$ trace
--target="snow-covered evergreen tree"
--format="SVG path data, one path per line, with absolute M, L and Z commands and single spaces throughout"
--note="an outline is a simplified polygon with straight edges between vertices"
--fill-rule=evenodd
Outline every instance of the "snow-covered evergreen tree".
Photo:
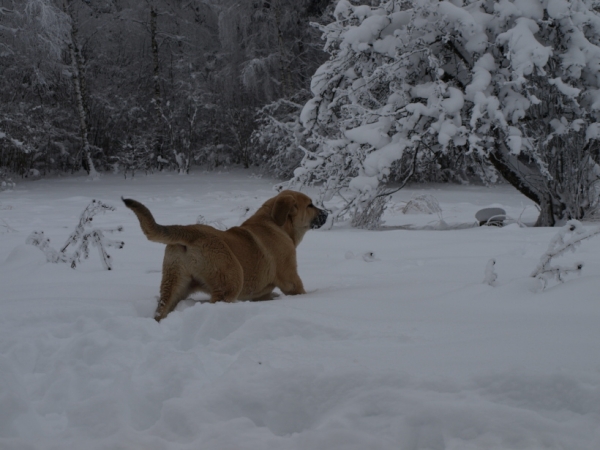
M 541 207 L 538 225 L 553 225 L 564 218 L 581 218 L 598 208 L 600 115 L 600 17 L 594 0 L 447 0 L 387 0 L 374 7 L 339 0 L 334 22 L 322 28 L 330 58 L 313 76 L 311 88 L 313 95 L 301 112 L 301 121 L 319 150 L 307 152 L 291 183 L 296 184 L 322 183 L 322 201 L 344 191 L 345 205 L 336 216 L 358 213 L 367 206 L 391 177 L 404 184 L 425 162 L 455 154 L 470 161 L 472 168 L 483 176 L 491 176 L 490 164 L 509 182 Z

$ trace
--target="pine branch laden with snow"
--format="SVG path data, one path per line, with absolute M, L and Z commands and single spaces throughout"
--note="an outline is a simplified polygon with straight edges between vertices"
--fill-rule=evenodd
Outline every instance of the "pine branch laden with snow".
M 552 265 L 552 259 L 562 255 L 569 251 L 575 252 L 577 246 L 584 240 L 600 234 L 600 228 L 590 230 L 586 230 L 580 222 L 576 220 L 571 220 L 562 228 L 558 232 L 553 238 L 550 243 L 548 249 L 540 259 L 540 263 L 532 273 L 531 277 L 536 278 L 542 282 L 542 286 L 544 289 L 552 278 L 559 282 L 563 282 L 566 275 L 573 273 L 580 274 L 583 267 L 583 262 L 577 262 L 570 266 Z
M 311 84 L 312 98 L 304 106 L 300 118 L 315 149 L 307 152 L 290 183 L 294 185 L 321 185 L 321 201 L 343 192 L 343 199 L 349 206 L 340 210 L 347 214 L 359 211 L 400 166 L 407 179 L 416 173 L 407 167 L 414 163 L 419 171 L 425 162 L 456 154 L 479 161 L 489 161 L 512 184 L 548 211 L 552 223 L 561 217 L 581 218 L 598 197 L 594 187 L 600 177 L 597 154 L 600 146 L 600 124 L 597 119 L 600 108 L 600 39 L 600 15 L 593 0 L 564 1 L 514 0 L 416 1 L 388 0 L 375 7 L 353 4 L 346 0 L 339 0 L 334 13 L 336 20 L 322 29 L 331 58 L 316 71 Z M 567 176 L 574 164 L 581 176 Z M 526 158 L 529 162 L 526 166 L 519 159 Z
M 36 246 L 42 250 L 46 256 L 48 262 L 56 263 L 60 262 L 69 263 L 73 269 L 84 259 L 88 259 L 90 246 L 97 247 L 103 267 L 107 270 L 112 270 L 111 258 L 106 249 L 109 247 L 123 248 L 125 242 L 108 239 L 104 235 L 104 233 L 122 232 L 123 226 L 112 228 L 90 228 L 93 217 L 99 213 L 109 211 L 114 211 L 115 208 L 100 201 L 93 200 L 82 213 L 78 224 L 73 231 L 60 251 L 55 250 L 50 244 L 50 239 L 45 236 L 43 231 L 35 231 L 27 238 L 26 243 Z M 69 246 L 76 247 L 72 253 L 66 253 Z

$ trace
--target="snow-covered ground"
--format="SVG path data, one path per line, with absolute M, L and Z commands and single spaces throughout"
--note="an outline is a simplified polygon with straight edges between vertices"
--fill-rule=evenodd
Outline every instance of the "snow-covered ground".
M 343 227 L 309 232 L 299 248 L 299 271 L 309 294 L 267 302 L 218 304 L 187 300 L 158 325 L 152 318 L 159 286 L 163 246 L 146 240 L 135 217 L 119 200 L 121 194 L 146 203 L 160 223 L 195 223 L 200 216 L 218 226 L 234 226 L 272 194 L 273 181 L 244 173 L 196 173 L 190 176 L 159 174 L 128 179 L 105 174 L 98 182 L 79 177 L 20 182 L 14 191 L 0 192 L 0 450 L 25 450 L 166 450 L 293 449 L 297 450 L 600 449 L 600 236 L 586 240 L 572 257 L 585 263 L 582 275 L 540 291 L 530 275 L 557 229 L 520 228 L 515 222 L 503 228 L 469 227 L 478 208 L 502 206 L 512 218 L 531 223 L 537 214 L 530 202 L 509 187 L 418 186 L 398 192 L 385 216 L 387 231 L 365 231 Z M 109 249 L 115 269 L 105 272 L 96 252 L 76 268 L 47 262 L 41 250 L 24 243 L 31 231 L 42 230 L 59 249 L 93 197 L 118 208 L 94 219 L 98 226 L 125 226 L 115 237 L 126 241 L 123 249 Z M 421 194 L 431 194 L 439 201 L 443 215 L 402 214 L 404 203 Z M 497 286 L 483 284 L 486 263 L 496 258 Z M 425 226 L 448 229 L 441 231 L 417 229 Z

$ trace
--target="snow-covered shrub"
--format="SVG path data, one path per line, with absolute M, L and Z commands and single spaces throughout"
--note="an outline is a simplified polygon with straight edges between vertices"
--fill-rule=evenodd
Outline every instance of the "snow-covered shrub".
M 447 158 L 462 158 L 475 174 L 494 179 L 494 170 L 541 207 L 538 225 L 552 225 L 563 218 L 580 218 L 597 203 L 596 185 L 599 179 L 600 127 L 600 79 L 597 75 L 600 65 L 600 17 L 594 0 L 512 0 L 416 1 L 394 0 L 381 1 L 376 7 L 354 5 L 347 0 L 337 2 L 334 22 L 322 28 L 331 58 L 314 73 L 311 86 L 313 96 L 302 109 L 301 120 L 316 150 L 306 151 L 301 166 L 295 172 L 291 184 L 320 184 L 322 201 L 340 193 L 352 207 L 342 208 L 336 216 L 356 212 L 378 193 L 378 186 L 392 179 L 405 183 L 427 164 Z
M 299 114 L 307 97 L 307 93 L 301 91 L 299 99 L 280 99 L 262 108 L 258 113 L 258 127 L 251 135 L 251 149 L 250 153 L 251 163 L 264 169 L 270 174 L 280 178 L 288 179 L 293 176 L 294 170 L 300 165 L 303 155 L 301 148 L 307 146 L 306 139 L 303 133 L 303 128 L 299 120 Z
M 130 136 L 128 142 L 124 143 L 119 154 L 112 157 L 113 167 L 116 172 L 122 171 L 126 179 L 128 175 L 133 178 L 136 172 L 141 171 L 145 173 L 153 172 L 157 165 L 157 158 L 153 149 L 150 137 L 144 136 Z
M 437 199 L 432 195 L 426 194 L 416 196 L 410 200 L 401 208 L 397 206 L 393 209 L 400 211 L 404 214 L 435 214 L 438 218 L 426 226 L 427 229 L 448 229 L 449 225 L 445 221 L 443 215 L 443 211 Z
M 388 202 L 391 196 L 383 194 L 375 197 L 374 199 L 369 200 L 365 206 L 357 211 L 352 217 L 351 225 L 356 228 L 360 228 L 372 230 L 380 228 L 383 223 L 382 221 L 382 217 Z
M 13 189 L 16 185 L 11 178 L 6 170 L 0 167 L 0 192 L 6 190 Z M 16 231 L 7 224 L 4 220 L 0 218 L 0 230 L 9 231 Z M 10 207 L 3 207 L 0 202 L 0 210 L 5 209 L 10 209 Z
M 84 259 L 89 258 L 89 248 L 90 244 L 97 248 L 103 265 L 106 270 L 112 270 L 110 256 L 105 248 L 110 247 L 122 248 L 125 242 L 108 239 L 103 234 L 123 231 L 121 226 L 114 228 L 90 228 L 93 217 L 100 212 L 114 211 L 115 208 L 100 201 L 93 200 L 82 213 L 78 224 L 73 231 L 62 248 L 58 251 L 50 246 L 50 239 L 46 237 L 43 231 L 33 231 L 27 239 L 26 243 L 37 247 L 45 253 L 48 262 L 56 263 L 60 262 L 69 263 L 73 269 Z M 68 246 L 76 246 L 75 250 L 71 253 L 67 253 Z
M 14 182 L 6 169 L 0 167 L 0 191 L 12 189 L 16 186 L 16 183 Z
M 423 213 L 428 214 L 440 214 L 442 210 L 437 199 L 433 196 L 429 194 L 422 194 L 424 195 L 419 195 L 407 202 L 405 206 L 401 209 L 403 214 L 414 214 L 412 213 L 421 214 Z
M 577 262 L 570 266 L 556 265 L 551 264 L 553 258 L 563 255 L 568 251 L 575 252 L 577 246 L 584 240 L 600 234 L 600 228 L 590 230 L 586 230 L 580 222 L 576 220 L 571 220 L 563 227 L 558 232 L 551 241 L 546 252 L 542 256 L 538 265 L 531 275 L 531 277 L 536 278 L 541 282 L 543 289 L 547 286 L 548 282 L 554 279 L 559 282 L 563 282 L 566 275 L 573 273 L 580 274 L 583 267 L 583 262 Z

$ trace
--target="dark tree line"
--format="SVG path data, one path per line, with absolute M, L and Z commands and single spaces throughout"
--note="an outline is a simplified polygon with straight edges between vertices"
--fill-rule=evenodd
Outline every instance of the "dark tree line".
M 165 169 L 187 172 L 191 165 L 218 166 L 232 164 L 247 166 L 264 162 L 260 146 L 253 144 L 252 135 L 260 125 L 256 111 L 278 99 L 305 97 L 311 76 L 325 58 L 319 32 L 309 22 L 322 20 L 331 0 L 109 0 L 101 2 L 82 0 L 0 0 L 0 170 L 22 176 L 55 172 L 75 172 L 83 169 L 92 175 L 99 171 L 117 170 L 126 174 Z
M 502 177 L 541 207 L 538 225 L 553 225 L 569 218 L 597 218 L 600 214 L 600 84 L 598 74 L 600 15 L 596 1 L 563 2 L 522 9 L 517 1 L 416 2 L 401 0 L 0 0 L 0 187 L 10 174 L 21 176 L 85 170 L 91 175 L 111 170 L 130 175 L 138 171 L 171 170 L 187 173 L 193 164 L 216 168 L 223 165 L 257 166 L 294 184 L 319 184 L 323 201 L 340 194 L 346 203 L 337 216 L 360 215 L 377 200 L 390 195 L 389 183 L 403 186 L 410 181 L 495 181 Z

